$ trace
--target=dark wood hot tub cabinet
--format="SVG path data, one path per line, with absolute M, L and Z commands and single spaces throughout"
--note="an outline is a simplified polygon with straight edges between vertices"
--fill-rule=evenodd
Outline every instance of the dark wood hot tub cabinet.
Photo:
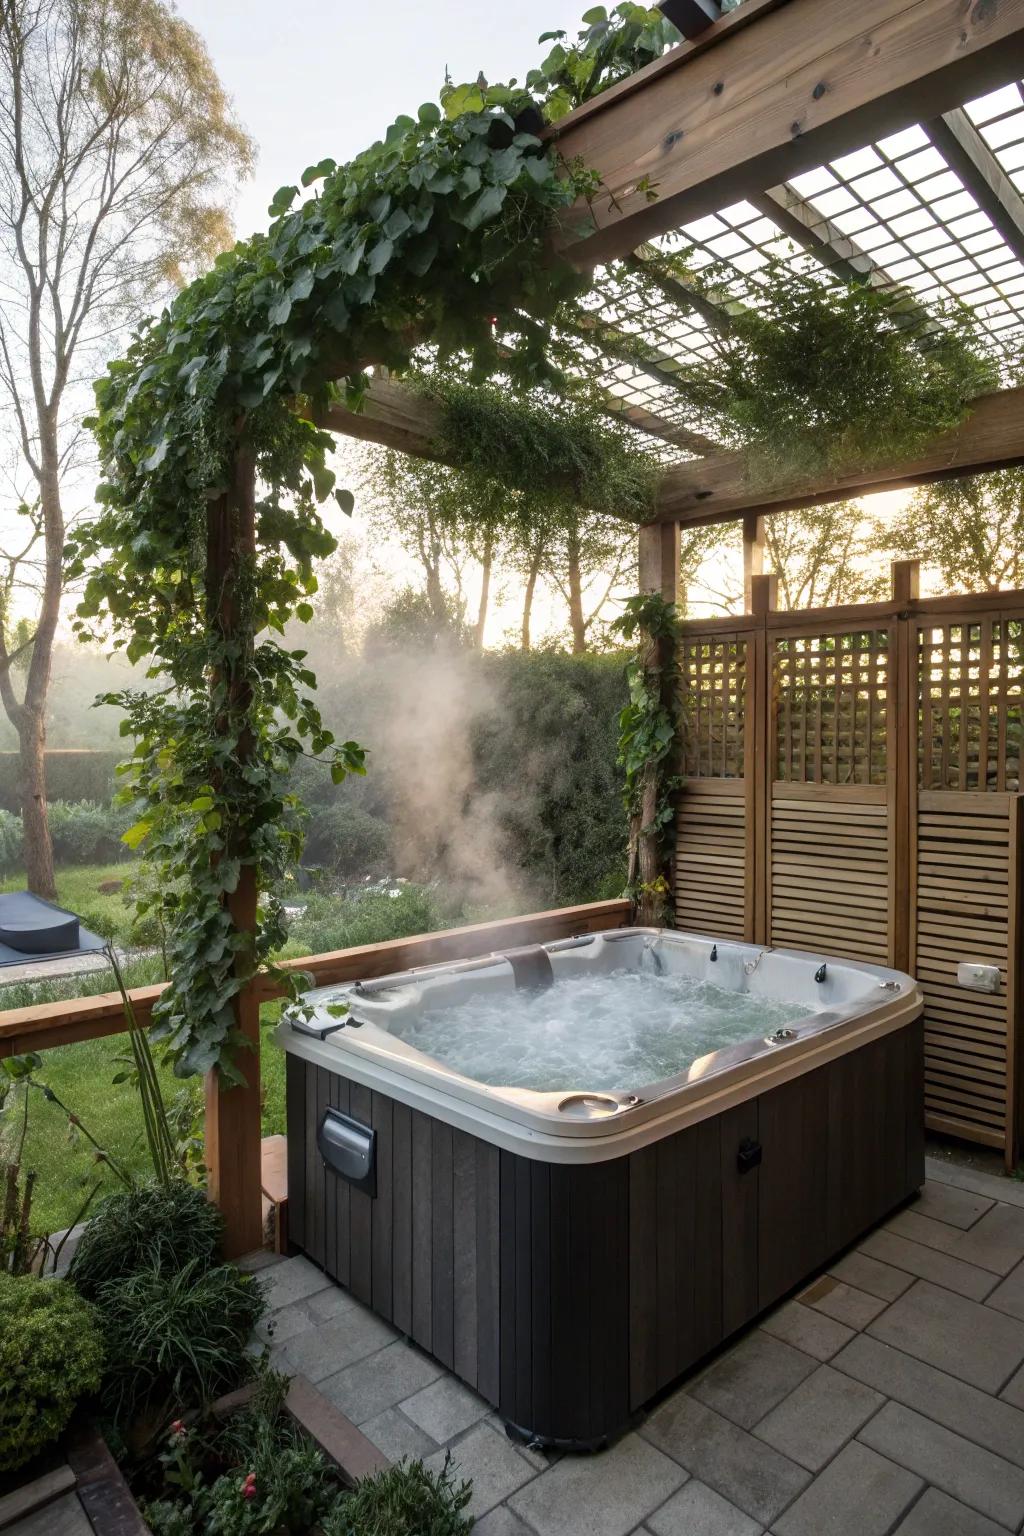
M 790 1291 L 912 1194 L 923 1182 L 923 1027 L 920 1019 L 731 1108 L 620 1158 L 581 1166 L 542 1162 L 507 1151 L 289 1053 L 287 1063 L 290 1234 L 293 1242 L 337 1281 L 491 1402 L 511 1427 L 536 1440 L 568 1447 L 597 1447 L 624 1429 L 639 1409 L 715 1347 Z M 317 1127 L 332 1106 L 375 1131 L 376 1195 L 365 1194 L 326 1168 L 317 1146 Z

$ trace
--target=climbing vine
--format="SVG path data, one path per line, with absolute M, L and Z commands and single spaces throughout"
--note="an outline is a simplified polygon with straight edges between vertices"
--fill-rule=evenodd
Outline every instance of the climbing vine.
M 124 732 L 135 744 L 123 771 L 123 796 L 141 807 L 130 838 L 158 875 L 144 901 L 159 905 L 169 930 L 171 982 L 155 1009 L 156 1030 L 181 1076 L 219 1066 L 226 1081 L 238 1078 L 237 996 L 259 966 L 269 966 L 285 935 L 278 890 L 302 842 L 302 810 L 286 787 L 289 767 L 302 754 L 324 758 L 336 780 L 366 768 L 361 747 L 334 739 L 320 717 L 304 652 L 283 640 L 286 624 L 311 618 L 315 561 L 334 547 L 320 510 L 332 495 L 346 513 L 353 503 L 326 463 L 332 439 L 317 423 L 339 391 L 358 410 L 372 365 L 402 372 L 420 346 L 467 358 L 474 381 L 497 370 L 517 385 L 533 386 L 549 378 L 548 323 L 564 299 L 580 292 L 585 281 L 549 247 L 551 226 L 597 189 L 585 167 L 564 163 L 540 136 L 550 84 L 546 75 L 528 87 L 447 84 L 440 100 L 396 120 L 383 139 L 345 166 L 324 159 L 274 196 L 269 230 L 237 245 L 140 332 L 97 384 L 93 426 L 102 468 L 97 519 L 80 530 L 67 551 L 68 577 L 85 581 L 75 626 L 84 638 L 104 638 L 148 669 L 151 689 L 109 696 L 125 710 Z M 600 89 L 656 14 L 624 5 L 596 24 L 621 41 L 591 72 L 588 90 Z M 242 893 L 255 889 L 261 905 L 255 922 L 238 918 Z M 514 341 L 499 350 L 496 335 L 514 315 Z M 294 993 L 297 978 L 278 973 L 279 984 Z
M 659 594 L 643 594 L 629 599 L 614 628 L 637 649 L 627 668 L 629 701 L 620 714 L 619 763 L 625 771 L 624 804 L 630 827 L 628 892 L 642 922 L 659 925 L 671 919 L 666 900 L 670 891 L 664 872 L 670 851 L 677 796 L 682 780 L 679 774 L 679 621 L 676 608 Z

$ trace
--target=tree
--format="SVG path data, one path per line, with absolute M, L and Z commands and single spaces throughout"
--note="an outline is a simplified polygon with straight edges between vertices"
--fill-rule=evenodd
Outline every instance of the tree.
M 635 527 L 607 516 L 584 512 L 575 508 L 567 508 L 554 527 L 546 549 L 543 568 L 545 575 L 567 603 L 572 654 L 582 654 L 588 649 L 592 630 L 618 587 L 628 587 L 631 593 L 635 585 L 635 567 L 637 552 L 637 531 Z
M 931 485 L 917 489 L 903 513 L 887 532 L 887 540 L 899 553 L 938 566 L 946 590 L 991 590 L 1024 586 L 1024 469 L 1016 468 Z
M 887 573 L 879 572 L 873 558 L 878 550 L 859 503 L 839 502 L 829 505 L 776 513 L 765 520 L 766 565 L 778 575 L 779 606 L 786 609 L 813 608 L 873 600 L 884 596 L 887 589 Z
M 60 616 L 69 481 L 80 469 L 81 385 L 110 351 L 119 331 L 229 243 L 229 225 L 219 193 L 228 179 L 249 172 L 253 146 L 235 119 L 200 37 L 161 0 L 6 0 L 0 9 L 0 397 L 13 422 L 24 501 L 32 507 L 37 536 L 12 555 L 22 599 L 35 607 L 25 681 L 17 686 L 8 644 L 16 579 L 7 582 L 0 634 L 0 700 L 18 735 L 27 877 L 30 889 L 48 897 L 55 893 L 45 791 L 46 708 L 54 641 Z

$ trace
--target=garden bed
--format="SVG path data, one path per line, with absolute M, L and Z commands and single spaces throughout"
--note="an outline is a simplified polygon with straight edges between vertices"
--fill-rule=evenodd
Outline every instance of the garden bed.
M 151 1536 L 151 1531 L 127 1480 L 97 1426 L 83 1419 L 73 1425 L 67 1437 L 66 1453 L 80 1499 L 96 1536 Z M 341 1482 L 348 1487 L 388 1469 L 391 1464 L 383 1454 L 301 1374 L 290 1379 L 284 1410 L 306 1439 L 337 1469 Z M 211 1418 L 222 1421 L 250 1404 L 259 1387 L 255 1381 L 219 1399 L 210 1409 Z

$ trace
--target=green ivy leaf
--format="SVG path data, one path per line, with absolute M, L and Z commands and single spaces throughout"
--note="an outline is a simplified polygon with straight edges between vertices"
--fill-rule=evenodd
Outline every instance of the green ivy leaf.
M 391 239 L 383 238 L 371 251 L 367 259 L 367 272 L 372 276 L 378 275 L 387 265 L 393 255 L 393 245 Z
M 267 315 L 268 321 L 273 326 L 284 326 L 288 321 L 291 311 L 291 300 L 286 293 L 280 297 L 270 308 Z
M 355 499 L 353 494 L 350 490 L 344 489 L 339 489 L 334 492 L 335 498 L 341 510 L 347 517 L 353 514 L 355 506 Z
M 460 220 L 471 231 L 476 229 L 483 223 L 493 218 L 500 212 L 507 194 L 507 188 L 500 186 L 488 186 L 483 190 Z
M 433 102 L 426 102 L 418 108 L 418 121 L 425 126 L 434 126 L 442 122 L 442 115 L 439 106 Z
M 322 179 L 334 172 L 337 168 L 336 163 L 333 159 L 325 158 L 313 166 L 307 168 L 303 173 L 300 179 L 303 188 L 308 187 L 318 180 Z
M 287 185 L 279 188 L 276 192 L 268 209 L 269 217 L 276 218 L 287 212 L 295 199 L 299 194 L 299 187 L 292 185 Z

